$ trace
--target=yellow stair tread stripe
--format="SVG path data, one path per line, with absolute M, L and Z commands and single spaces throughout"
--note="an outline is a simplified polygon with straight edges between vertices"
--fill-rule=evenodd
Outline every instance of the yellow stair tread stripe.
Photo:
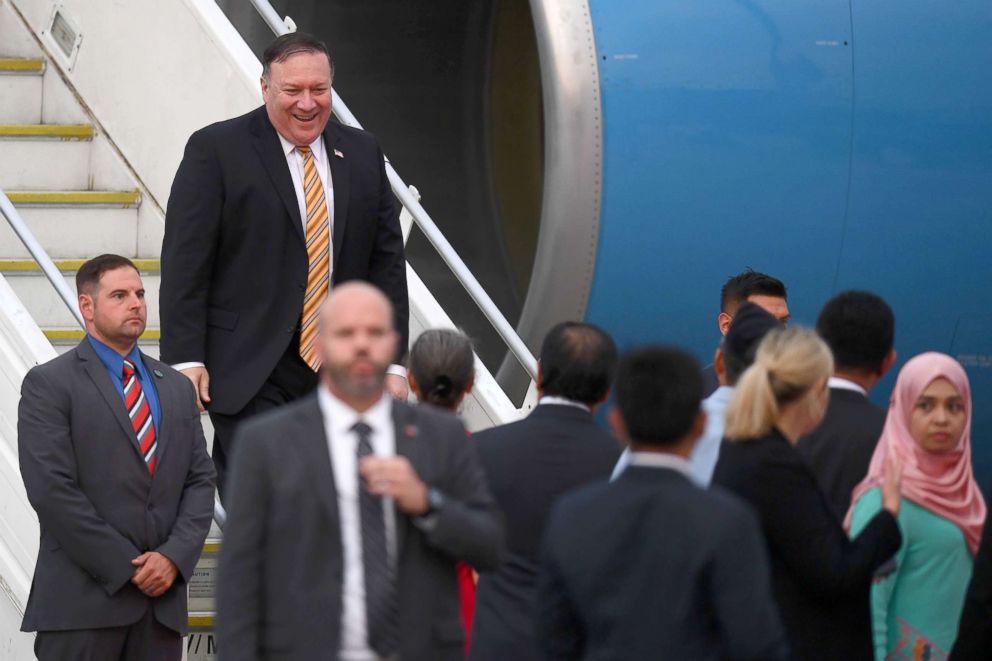
M 94 135 L 94 129 L 92 125 L 84 124 L 0 124 L 0 137 L 42 137 L 81 140 L 91 140 Z
M 214 627 L 215 618 L 213 614 L 207 615 L 191 615 L 188 616 L 188 626 L 190 629 L 205 630 L 212 630 Z
M 86 333 L 81 329 L 45 329 L 42 333 L 51 341 L 82 341 Z M 146 329 L 139 339 L 146 342 L 160 340 L 160 329 Z
M 27 272 L 42 272 L 37 262 L 31 259 L 0 259 L 0 273 Z M 57 259 L 53 261 L 56 267 L 63 273 L 74 273 L 88 260 L 80 259 Z M 132 259 L 132 261 L 142 273 L 157 272 L 161 271 L 161 261 L 157 259 Z
M 7 196 L 13 204 L 56 205 L 120 205 L 126 207 L 137 205 L 140 200 L 140 191 L 136 190 L 130 191 L 40 191 L 22 190 L 20 191 L 8 191 Z
M 215 554 L 219 553 L 221 545 L 220 541 L 209 541 L 204 544 L 202 554 Z
M 38 58 L 0 58 L 0 72 L 17 72 L 40 73 L 44 70 L 45 60 Z

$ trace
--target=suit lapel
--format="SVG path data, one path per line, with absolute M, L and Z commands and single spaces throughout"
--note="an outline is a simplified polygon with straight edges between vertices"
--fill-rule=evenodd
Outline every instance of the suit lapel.
M 417 469 L 421 461 L 420 453 L 421 445 L 418 438 L 420 432 L 415 422 L 414 408 L 395 400 L 392 404 L 392 411 L 395 433 L 396 454 L 407 458 L 414 469 L 419 475 L 423 471 Z M 396 523 L 396 532 L 397 558 L 401 557 L 409 523 L 409 517 L 397 509 L 395 513 Z
M 300 454 L 317 495 L 335 526 L 339 526 L 339 517 L 336 488 L 324 423 L 316 395 L 311 395 L 308 399 L 307 405 L 302 409 L 296 423 L 300 428 L 295 436 L 298 442 L 292 444 Z M 295 438 L 290 433 L 287 438 Z
M 124 402 L 111 380 L 106 368 L 85 337 L 76 350 L 77 357 L 82 361 L 84 370 L 105 401 L 124 433 L 140 456 L 138 441 L 131 422 L 126 413 Z
M 350 168 L 346 154 L 340 149 L 341 131 L 330 121 L 324 131 L 325 155 L 328 160 L 333 187 L 333 234 L 332 241 L 333 257 L 332 266 L 335 277 L 338 272 L 337 265 L 339 259 L 348 212 L 350 181 Z M 335 149 L 342 153 L 341 157 L 335 156 Z
M 288 167 L 287 160 L 277 133 L 265 114 L 266 110 L 263 106 L 259 110 L 252 128 L 254 146 L 276 190 L 283 202 L 288 213 L 288 221 L 292 223 L 295 232 L 301 240 L 305 241 L 303 226 L 303 222 L 300 216 L 299 204 Z

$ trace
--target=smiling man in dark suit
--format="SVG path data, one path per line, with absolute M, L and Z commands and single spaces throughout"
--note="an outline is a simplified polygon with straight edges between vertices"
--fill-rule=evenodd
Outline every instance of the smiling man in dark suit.
M 433 661 L 463 661 L 464 651 L 455 568 L 456 559 L 482 570 L 494 566 L 502 549 L 503 527 L 471 442 L 457 417 L 429 407 L 414 408 L 385 394 L 383 382 L 399 336 L 393 328 L 389 301 L 367 283 L 348 283 L 335 289 L 324 305 L 318 339 L 322 379 L 316 393 L 241 425 L 231 471 L 228 519 L 220 561 L 218 588 L 218 650 L 222 659 L 245 661 L 268 659 L 315 659 Z
M 408 306 L 403 243 L 396 207 L 378 143 L 370 133 L 330 122 L 333 66 L 326 44 L 308 34 L 293 33 L 277 38 L 263 53 L 262 95 L 265 105 L 243 116 L 209 126 L 191 135 L 169 197 L 162 254 L 161 314 L 162 322 L 161 357 L 192 379 L 202 404 L 209 410 L 215 430 L 213 454 L 221 489 L 234 430 L 239 421 L 310 393 L 316 385 L 319 362 L 314 347 L 316 313 L 331 287 L 349 280 L 365 280 L 382 289 L 392 302 L 401 339 L 393 363 L 401 361 L 407 345 Z M 393 365 L 385 388 L 401 399 L 408 393 L 403 367 Z
M 171 661 L 181 659 L 181 637 L 187 626 L 186 588 L 208 531 L 213 510 L 214 474 L 203 436 L 193 389 L 185 377 L 137 350 L 137 340 L 145 328 L 146 308 L 141 277 L 132 262 L 118 255 L 102 255 L 82 265 L 76 277 L 80 308 L 86 323 L 87 337 L 73 350 L 31 370 L 24 379 L 18 414 L 18 448 L 21 472 L 30 502 L 39 516 L 41 544 L 22 629 L 38 632 L 35 647 L 39 660 L 83 660 Z

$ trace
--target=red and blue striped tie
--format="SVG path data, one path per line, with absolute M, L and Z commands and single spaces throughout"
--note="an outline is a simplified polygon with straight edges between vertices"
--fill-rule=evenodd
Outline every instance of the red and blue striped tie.
M 157 443 L 156 432 L 149 403 L 143 391 L 133 363 L 125 359 L 123 366 L 123 384 L 125 403 L 127 411 L 138 441 L 140 452 L 146 464 L 149 473 L 153 475 L 155 468 Z

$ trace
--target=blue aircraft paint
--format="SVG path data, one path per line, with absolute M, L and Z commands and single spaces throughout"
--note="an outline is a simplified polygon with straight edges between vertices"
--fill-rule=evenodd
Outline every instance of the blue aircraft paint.
M 688 347 L 708 362 L 719 339 L 716 323 L 719 290 L 726 278 L 748 267 L 775 275 L 788 284 L 794 320 L 811 325 L 824 301 L 839 290 L 863 287 L 884 296 L 896 311 L 898 362 L 928 349 L 948 352 L 966 365 L 974 396 L 973 446 L 976 471 L 988 495 L 992 492 L 992 79 L 992 15 L 987 1 L 852 3 L 847 1 L 725 0 L 589 0 L 599 58 L 604 125 L 603 201 L 597 266 L 586 318 L 607 327 L 623 345 L 662 340 Z M 875 391 L 875 400 L 884 405 L 893 381 L 891 374 Z

